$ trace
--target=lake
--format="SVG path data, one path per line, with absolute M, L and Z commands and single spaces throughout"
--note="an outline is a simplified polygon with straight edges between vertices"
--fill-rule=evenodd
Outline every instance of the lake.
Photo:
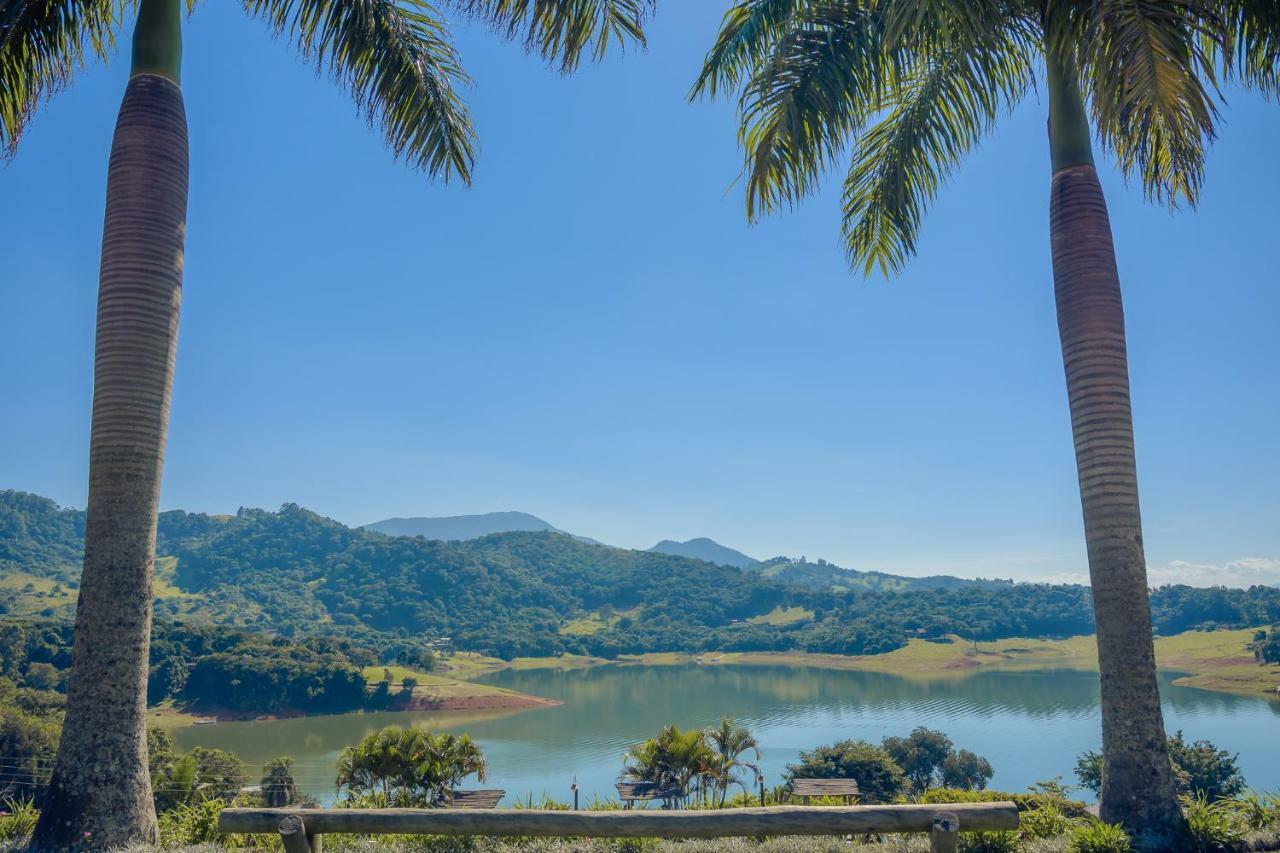
M 886 735 L 901 735 L 920 725 L 944 731 L 957 745 L 987 757 L 996 771 L 990 787 L 1014 791 L 1059 775 L 1072 782 L 1076 756 L 1100 745 L 1097 674 L 1082 671 L 986 672 L 953 679 L 925 681 L 881 673 L 778 666 L 625 666 L 559 671 L 551 669 L 495 672 L 481 679 L 487 683 L 558 700 L 562 705 L 519 712 L 375 713 L 195 726 L 174 730 L 178 747 L 211 746 L 239 753 L 255 781 L 262 765 L 277 755 L 292 755 L 299 787 L 329 803 L 334 797 L 334 766 L 339 750 L 382 726 L 415 724 L 470 735 L 482 744 L 491 772 L 485 787 L 506 788 L 505 806 L 528 796 L 571 800 L 570 785 L 576 776 L 585 803 L 594 795 L 611 797 L 624 750 L 672 722 L 683 728 L 714 725 L 722 715 L 734 716 L 760 739 L 766 783 L 772 788 L 800 751 L 850 737 L 877 742 Z M 1160 674 L 1168 731 L 1183 730 L 1189 740 L 1204 738 L 1240 755 L 1240 764 L 1251 787 L 1280 791 L 1280 702 L 1171 685 L 1174 674 Z

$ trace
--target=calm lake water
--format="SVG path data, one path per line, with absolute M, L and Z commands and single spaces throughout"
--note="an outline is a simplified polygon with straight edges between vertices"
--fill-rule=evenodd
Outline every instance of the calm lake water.
M 487 787 L 506 788 L 505 806 L 528 796 L 571 800 L 570 784 L 576 776 L 585 802 L 593 795 L 611 796 L 625 749 L 672 721 L 683 728 L 713 725 L 723 715 L 734 716 L 760 739 L 767 784 L 773 786 L 800 751 L 848 737 L 873 741 L 923 725 L 946 732 L 958 744 L 988 758 L 996 771 L 991 787 L 1015 791 L 1061 774 L 1070 782 L 1076 756 L 1100 745 L 1097 674 L 1077 671 L 989 672 L 952 680 L 919 681 L 886 674 L 774 666 L 604 666 L 586 670 L 503 671 L 486 676 L 485 682 L 564 702 L 559 706 L 521 712 L 376 713 L 188 727 L 174 732 L 181 749 L 202 745 L 238 752 L 253 777 L 263 763 L 280 754 L 294 756 L 299 787 L 329 802 L 334 796 L 334 764 L 339 750 L 382 726 L 415 724 L 470 735 L 481 743 L 491 768 Z M 1172 686 L 1172 675 L 1161 674 L 1168 731 L 1183 730 L 1188 739 L 1206 738 L 1238 754 L 1249 785 L 1262 790 L 1280 790 L 1280 702 Z

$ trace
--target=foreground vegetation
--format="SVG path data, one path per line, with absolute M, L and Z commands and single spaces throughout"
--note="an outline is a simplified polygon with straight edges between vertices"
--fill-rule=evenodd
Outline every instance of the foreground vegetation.
M 671 725 L 627 752 L 621 776 L 674 790 L 673 804 L 685 808 L 734 808 L 789 803 L 791 781 L 798 778 L 856 778 L 862 803 L 909 802 L 937 804 L 1013 800 L 1022 815 L 1018 832 L 964 834 L 961 849 L 974 853 L 1124 853 L 1132 848 L 1124 831 L 1098 821 L 1060 779 L 1041 783 L 1022 793 L 984 790 L 993 768 L 982 757 L 955 747 L 944 733 L 921 728 L 876 744 L 850 739 L 804 752 L 777 786 L 765 789 L 757 767 L 759 745 L 751 733 L 727 718 L 707 730 L 681 730 Z M 224 835 L 217 831 L 218 814 L 227 806 L 315 806 L 294 782 L 290 758 L 277 757 L 252 778 L 235 754 L 203 747 L 179 754 L 163 729 L 149 734 L 150 773 L 164 850 L 279 849 L 273 835 Z M 370 735 L 342 752 L 335 767 L 342 808 L 447 807 L 454 790 L 470 776 L 483 780 L 489 765 L 479 747 L 467 737 L 392 726 Z M 1182 850 L 1233 851 L 1280 849 L 1280 798 L 1246 791 L 1235 757 L 1204 742 L 1184 743 L 1179 735 L 1170 742 L 1184 810 L 1193 834 Z M 482 853 L 555 851 L 559 853 L 714 853 L 749 850 L 770 853 L 805 850 L 915 851 L 929 849 L 924 837 L 686 841 L 632 840 L 628 841 L 326 836 L 326 849 Z M 36 822 L 41 798 L 37 795 L 7 799 L 0 808 L 0 849 L 20 849 Z M 1099 756 L 1087 753 L 1076 768 L 1083 785 L 1097 789 Z M 528 799 L 514 802 L 516 808 L 569 809 L 569 803 Z M 618 801 L 592 799 L 586 809 L 619 809 Z M 839 803 L 820 799 L 818 805 Z

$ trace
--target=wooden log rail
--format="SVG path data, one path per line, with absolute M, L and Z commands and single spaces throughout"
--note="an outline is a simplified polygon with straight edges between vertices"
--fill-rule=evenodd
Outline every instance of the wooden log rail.
M 719 810 L 563 811 L 519 810 L 385 809 L 305 809 L 229 808 L 222 811 L 218 826 L 223 833 L 279 833 L 288 853 L 319 853 L 322 834 L 399 834 L 552 837 L 649 837 L 688 838 L 847 835 L 874 833 L 929 833 L 934 853 L 955 851 L 958 831 L 993 831 L 1017 829 L 1019 823 L 1018 810 L 1012 801 L 937 805 L 906 804 L 821 807 L 787 806 Z

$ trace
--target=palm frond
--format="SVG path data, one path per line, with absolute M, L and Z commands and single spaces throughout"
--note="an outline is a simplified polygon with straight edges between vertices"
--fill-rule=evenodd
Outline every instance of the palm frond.
M 0 0 L 0 147 L 9 157 L 13 154 L 26 124 L 34 110 L 67 85 L 75 71 L 83 65 L 87 51 L 104 60 L 113 50 L 125 3 L 120 0 Z
M 1227 31 L 1225 72 L 1272 96 L 1280 94 L 1280 4 L 1272 0 L 1233 0 L 1225 4 L 1224 21 Z M 1210 39 L 1206 45 L 1212 51 L 1217 45 Z
M 862 135 L 844 185 L 843 204 L 844 233 L 849 260 L 868 274 L 877 266 L 885 276 L 900 271 L 915 250 L 923 213 L 966 153 L 973 148 L 1004 110 L 1011 109 L 1032 84 L 1035 51 L 1013 28 L 973 46 L 959 48 L 923 63 L 900 81 L 883 117 Z
M 1206 147 L 1216 135 L 1216 79 L 1213 60 L 1204 43 L 1221 40 L 1223 29 L 1211 4 L 1194 0 L 1095 0 L 1086 4 L 1053 4 L 1046 18 L 1047 41 L 1052 48 L 1063 48 L 1065 38 L 1078 47 L 1077 55 L 1093 118 L 1102 144 L 1116 153 L 1119 165 L 1126 174 L 1138 174 L 1149 197 L 1174 205 L 1182 199 L 1194 204 L 1200 188 Z
M 470 117 L 455 88 L 469 82 L 442 21 L 426 0 L 245 0 L 246 11 L 267 21 L 277 34 L 286 35 L 306 58 L 347 86 L 369 122 L 381 128 L 393 152 L 434 177 L 457 177 L 468 183 L 475 156 L 475 136 Z
M 891 50 L 909 47 L 918 54 L 949 50 L 955 45 L 976 43 L 987 36 L 994 28 L 1022 21 L 1023 10 L 1007 0 L 876 0 L 875 9 L 883 21 L 886 47 Z
M 701 96 L 715 97 L 722 91 L 736 91 L 750 75 L 765 59 L 783 35 L 790 31 L 793 19 L 806 4 L 806 0 L 743 0 L 728 10 L 722 21 L 715 43 L 704 59 L 703 66 L 690 94 L 691 99 Z
M 491 26 L 509 38 L 522 41 L 526 47 L 557 66 L 565 73 L 574 72 L 587 52 L 595 62 L 601 59 L 615 42 L 620 48 L 631 42 L 643 47 L 647 44 L 643 27 L 654 10 L 655 0 L 451 0 L 451 4 Z
M 798 201 L 814 188 L 825 170 L 842 154 L 848 139 L 878 107 L 886 86 L 893 79 L 892 60 L 883 52 L 881 26 L 877 17 L 863 4 L 843 0 L 809 3 L 746 81 L 738 103 L 742 121 L 738 138 L 745 152 L 746 200 L 748 219 Z

